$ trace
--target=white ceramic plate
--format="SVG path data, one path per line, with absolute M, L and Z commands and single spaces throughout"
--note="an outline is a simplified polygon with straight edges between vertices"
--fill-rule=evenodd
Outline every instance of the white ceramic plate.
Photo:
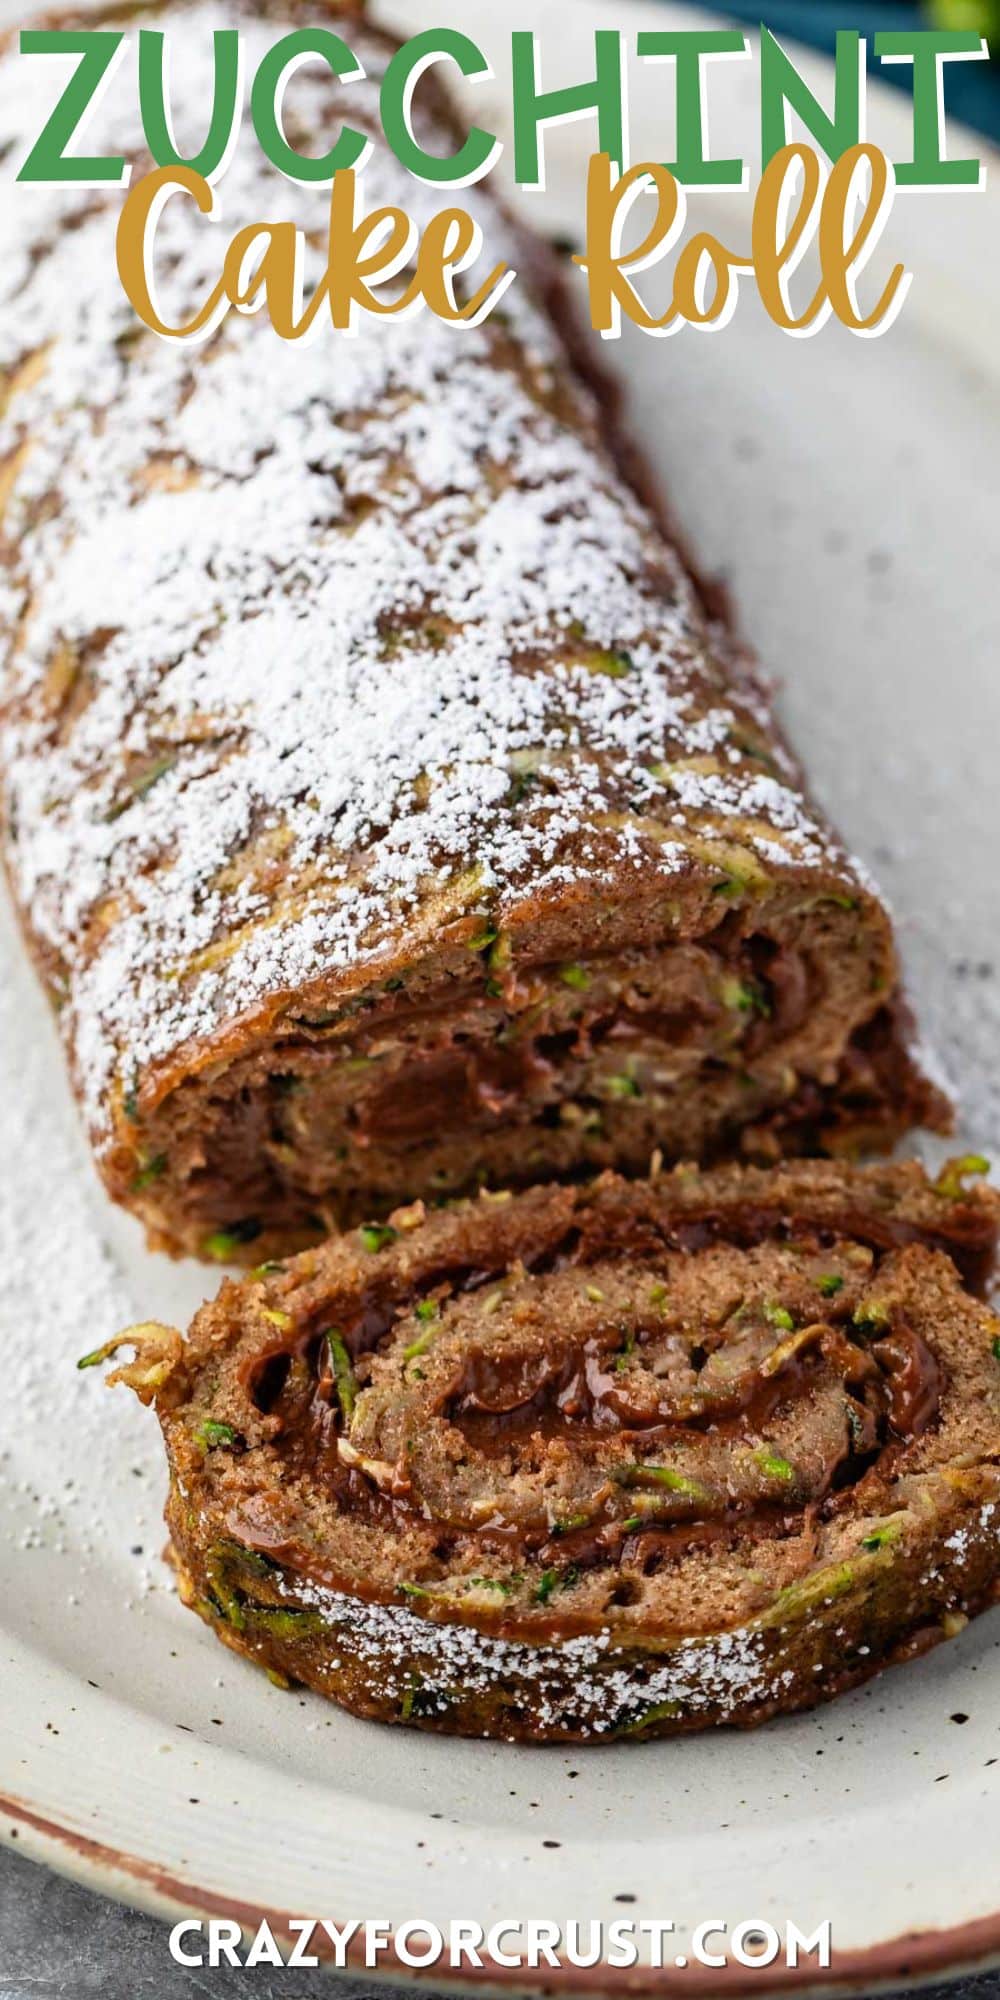
M 154 1260 L 100 1192 L 78 1131 L 54 1031 L 6 915 L 0 993 L 0 1312 L 5 1400 L 0 1430 L 0 1835 L 97 1887 L 162 1912 L 282 1911 L 345 1918 L 674 1917 L 680 1954 L 698 1918 L 833 1921 L 836 1977 L 869 1983 L 1000 1955 L 1000 1898 L 994 1872 L 1000 1825 L 1000 1617 L 987 1616 L 954 1644 L 823 1711 L 755 1733 L 565 1753 L 434 1740 L 357 1723 L 314 1699 L 280 1692 L 228 1655 L 176 1601 L 160 1559 L 163 1470 L 153 1420 L 72 1367 L 75 1357 L 136 1316 L 183 1320 L 213 1281 L 203 1270 Z M 728 569 L 747 628 L 785 682 L 784 707 L 822 796 L 894 898 L 918 1006 L 964 1094 L 963 1143 L 987 1151 L 1000 1137 L 996 1080 L 1000 693 L 997 552 L 1000 413 L 995 246 L 1000 162 L 991 194 L 909 200 L 890 232 L 918 274 L 908 307 L 888 339 L 858 344 L 833 328 L 815 342 L 789 342 L 745 304 L 723 339 L 625 340 L 614 359 L 628 376 L 634 419 L 708 565 Z M 541 27 L 547 80 L 585 74 L 594 23 L 631 29 L 666 16 L 654 0 L 530 0 L 495 9 L 479 0 L 396 0 L 401 25 L 458 20 L 498 54 L 512 25 Z M 547 227 L 578 226 L 586 128 L 572 126 L 551 145 L 552 187 L 532 205 Z M 752 154 L 757 112 L 750 64 L 720 68 L 713 131 Z M 669 157 L 665 70 L 649 69 L 634 88 L 635 157 Z M 672 1972 L 628 1984 L 771 1989 L 766 1974 Z M 907 102 L 878 93 L 872 131 L 900 155 L 908 137 Z M 740 203 L 718 196 L 703 207 L 720 224 L 740 219 Z M 626 1982 L 598 1969 L 573 1983 L 601 1993 Z

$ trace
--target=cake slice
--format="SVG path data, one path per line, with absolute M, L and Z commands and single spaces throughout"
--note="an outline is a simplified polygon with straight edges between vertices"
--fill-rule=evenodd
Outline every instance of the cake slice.
M 116 1373 L 157 1407 L 171 1471 L 167 1513 L 181 1593 L 226 1643 L 285 1680 L 302 1682 L 362 1715 L 443 1731 L 541 1741 L 634 1738 L 721 1723 L 749 1724 L 817 1702 L 955 1633 L 991 1600 L 1000 1572 L 1000 1322 L 974 1292 L 996 1248 L 1000 1202 L 963 1161 L 931 1184 L 916 1164 L 852 1171 L 830 1163 L 672 1173 L 631 1185 L 608 1173 L 586 1189 L 544 1188 L 425 1213 L 422 1204 L 224 1287 L 197 1315 L 187 1340 L 165 1327 L 133 1329 L 136 1360 Z

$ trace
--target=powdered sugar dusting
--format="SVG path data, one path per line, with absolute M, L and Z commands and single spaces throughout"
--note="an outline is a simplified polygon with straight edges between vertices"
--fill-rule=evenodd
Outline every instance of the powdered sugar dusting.
M 30 188 L 0 217 L 0 360 L 12 392 L 0 431 L 10 557 L 0 585 L 0 631 L 9 647 L 1 712 L 14 883 L 49 972 L 94 1136 L 106 1135 L 109 1091 L 270 997 L 369 963 L 444 893 L 452 915 L 511 906 L 527 886 L 555 893 L 633 867 L 674 879 L 701 865 L 691 841 L 729 834 L 767 870 L 848 868 L 802 800 L 780 751 L 766 774 L 745 738 L 756 711 L 729 691 L 690 581 L 600 444 L 597 406 L 569 371 L 557 333 L 531 292 L 531 250 L 479 189 L 462 193 L 485 233 L 484 270 L 501 259 L 521 272 L 496 319 L 460 334 L 427 316 L 401 323 L 363 318 L 356 337 L 285 346 L 262 319 L 231 318 L 208 345 L 191 351 L 142 332 L 112 277 L 117 195 Z M 160 226 L 164 311 L 188 318 L 217 278 L 222 235 L 174 199 Z M 278 181 L 246 132 L 220 191 L 224 230 L 278 212 L 320 232 L 327 196 Z M 173 74 L 178 105 L 208 101 L 211 29 L 238 19 L 252 69 L 282 24 L 198 1 L 177 11 Z M 49 104 L 54 68 L 8 56 L 0 65 L 0 138 L 19 158 Z M 367 203 L 395 198 L 422 221 L 442 203 L 378 147 L 362 178 Z M 141 152 L 125 71 L 88 128 L 88 146 Z M 337 128 L 339 98 L 309 70 L 294 83 L 296 114 L 311 146 Z M 373 133 L 383 44 L 351 25 L 369 81 L 352 85 L 351 118 Z
M 636 1724 L 653 1709 L 677 1707 L 694 1716 L 721 1710 L 733 1715 L 777 1696 L 795 1678 L 789 1669 L 774 1671 L 763 1634 L 748 1627 L 678 1644 L 656 1665 L 615 1651 L 609 1630 L 567 1639 L 556 1648 L 497 1638 L 458 1624 L 439 1624 L 418 1617 L 404 1606 L 369 1603 L 304 1582 L 294 1592 L 295 1604 L 313 1606 L 329 1623 L 348 1657 L 362 1660 L 374 1694 L 393 1699 L 412 1681 L 414 1659 L 420 1659 L 421 1713 L 447 1717 L 453 1701 L 493 1695 L 498 1685 L 517 1686 L 520 1699 L 530 1698 L 532 1721 L 539 1730 L 584 1729 L 597 1738 L 621 1731 L 632 1707 Z M 329 1664 L 335 1673 L 342 1664 L 333 1651 Z
M 7 1418 L 0 1439 L 0 1512 L 16 1553 L 17 1573 L 7 1568 L 4 1598 L 9 1609 L 31 1600 L 36 1572 L 24 1573 L 27 1553 L 44 1570 L 46 1591 L 71 1607 L 86 1605 L 96 1573 L 133 1548 L 126 1589 L 130 1598 L 153 1589 L 155 1560 L 162 1542 L 162 1473 L 149 1423 L 122 1398 L 113 1411 L 93 1377 L 76 1372 L 78 1356 L 111 1336 L 135 1314 L 139 1303 L 100 1226 L 101 1195 L 86 1170 L 85 1152 L 66 1105 L 60 1106 L 53 1091 L 53 1052 L 46 1022 L 26 1033 L 33 996 L 29 971 L 15 956 L 16 938 L 5 906 L 0 912 L 0 1074 L 4 1108 L 5 1175 L 0 1203 L 0 1263 L 9 1277 L 0 1292 L 0 1337 L 3 1345 Z

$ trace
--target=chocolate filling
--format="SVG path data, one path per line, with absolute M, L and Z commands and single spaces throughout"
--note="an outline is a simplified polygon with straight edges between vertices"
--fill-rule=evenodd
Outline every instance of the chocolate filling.
M 925 1339 L 896 1307 L 870 1318 L 858 1300 L 878 1281 L 879 1249 L 851 1270 L 858 1243 L 832 1229 L 799 1231 L 790 1217 L 777 1254 L 824 1271 L 831 1297 L 817 1299 L 814 1319 L 796 1328 L 781 1301 L 743 1303 L 715 1326 L 664 1328 L 656 1313 L 632 1313 L 627 1328 L 606 1321 L 599 1294 L 588 1304 L 593 1330 L 567 1340 L 545 1322 L 492 1344 L 488 1311 L 476 1312 L 475 1328 L 425 1402 L 420 1387 L 424 1341 L 430 1352 L 449 1314 L 510 1274 L 453 1267 L 425 1273 L 420 1290 L 434 1300 L 433 1334 L 410 1316 L 412 1301 L 369 1293 L 335 1331 L 357 1374 L 350 1403 L 343 1402 L 326 1332 L 311 1318 L 296 1327 L 292 1341 L 255 1357 L 247 1386 L 257 1407 L 275 1420 L 288 1474 L 306 1473 L 353 1515 L 400 1531 L 410 1522 L 438 1521 L 446 1550 L 472 1533 L 484 1549 L 578 1566 L 637 1565 L 645 1573 L 677 1546 L 728 1539 L 736 1529 L 767 1538 L 799 1532 L 804 1512 L 835 1513 L 844 1494 L 901 1442 L 910 1442 L 936 1421 L 942 1384 L 941 1370 Z M 534 1285 L 572 1277 L 650 1255 L 647 1233 L 625 1230 L 592 1246 L 577 1232 L 535 1259 Z M 412 1400 L 413 1410 L 384 1458 L 368 1436 L 357 1445 L 353 1410 L 383 1361 L 402 1345 L 393 1413 Z M 580 1509 L 559 1520 L 545 1499 L 547 1468 L 568 1455 L 582 1468 Z M 671 1254 L 698 1260 L 723 1233 L 710 1213 L 670 1229 Z M 725 1244 L 775 1245 L 774 1217 L 750 1207 L 725 1219 Z M 890 1248 L 909 1235 L 896 1218 L 867 1217 L 862 1233 Z M 249 1545 L 276 1553 L 270 1530 L 240 1519 L 239 1535 Z M 469 1467 L 483 1471 L 483 1485 L 472 1479 L 472 1512 L 460 1480 Z M 454 1504 L 448 1491 L 450 1467 L 458 1477 Z M 431 1452 L 430 1485 L 421 1461 Z
M 142 1131 L 139 1174 L 157 1205 L 167 1182 L 184 1215 L 184 1235 L 199 1248 L 207 1236 L 267 1226 L 270 1241 L 298 1232 L 298 1242 L 421 1194 L 451 1196 L 479 1183 L 516 1186 L 618 1166 L 644 1172 L 655 1149 L 667 1160 L 826 1149 L 853 1135 L 878 1145 L 917 1086 L 889 1012 L 870 1018 L 875 975 L 862 953 L 842 957 L 833 980 L 810 913 L 789 922 L 789 938 L 742 931 L 733 912 L 706 938 L 573 966 L 535 966 L 497 975 L 477 961 L 420 1004 L 403 986 L 327 1014 L 290 1013 L 276 1023 L 268 1048 L 241 1058 L 216 1078 L 182 1085 Z

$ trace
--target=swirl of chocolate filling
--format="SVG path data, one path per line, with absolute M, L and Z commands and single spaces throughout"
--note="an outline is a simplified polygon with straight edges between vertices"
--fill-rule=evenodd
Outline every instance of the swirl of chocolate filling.
M 140 1333 L 127 1380 L 158 1407 L 172 1473 L 168 1515 L 183 1594 L 231 1646 L 367 1715 L 476 1734 L 578 1740 L 741 1722 L 812 1703 L 955 1630 L 989 1600 L 1000 1572 L 1000 1324 L 972 1289 L 997 1240 L 998 1197 L 951 1171 L 933 1186 L 916 1164 L 859 1171 L 816 1162 L 775 1170 L 682 1171 L 639 1185 L 606 1175 L 588 1189 L 547 1188 L 425 1215 L 421 1205 L 232 1284 L 198 1314 L 188 1340 Z

